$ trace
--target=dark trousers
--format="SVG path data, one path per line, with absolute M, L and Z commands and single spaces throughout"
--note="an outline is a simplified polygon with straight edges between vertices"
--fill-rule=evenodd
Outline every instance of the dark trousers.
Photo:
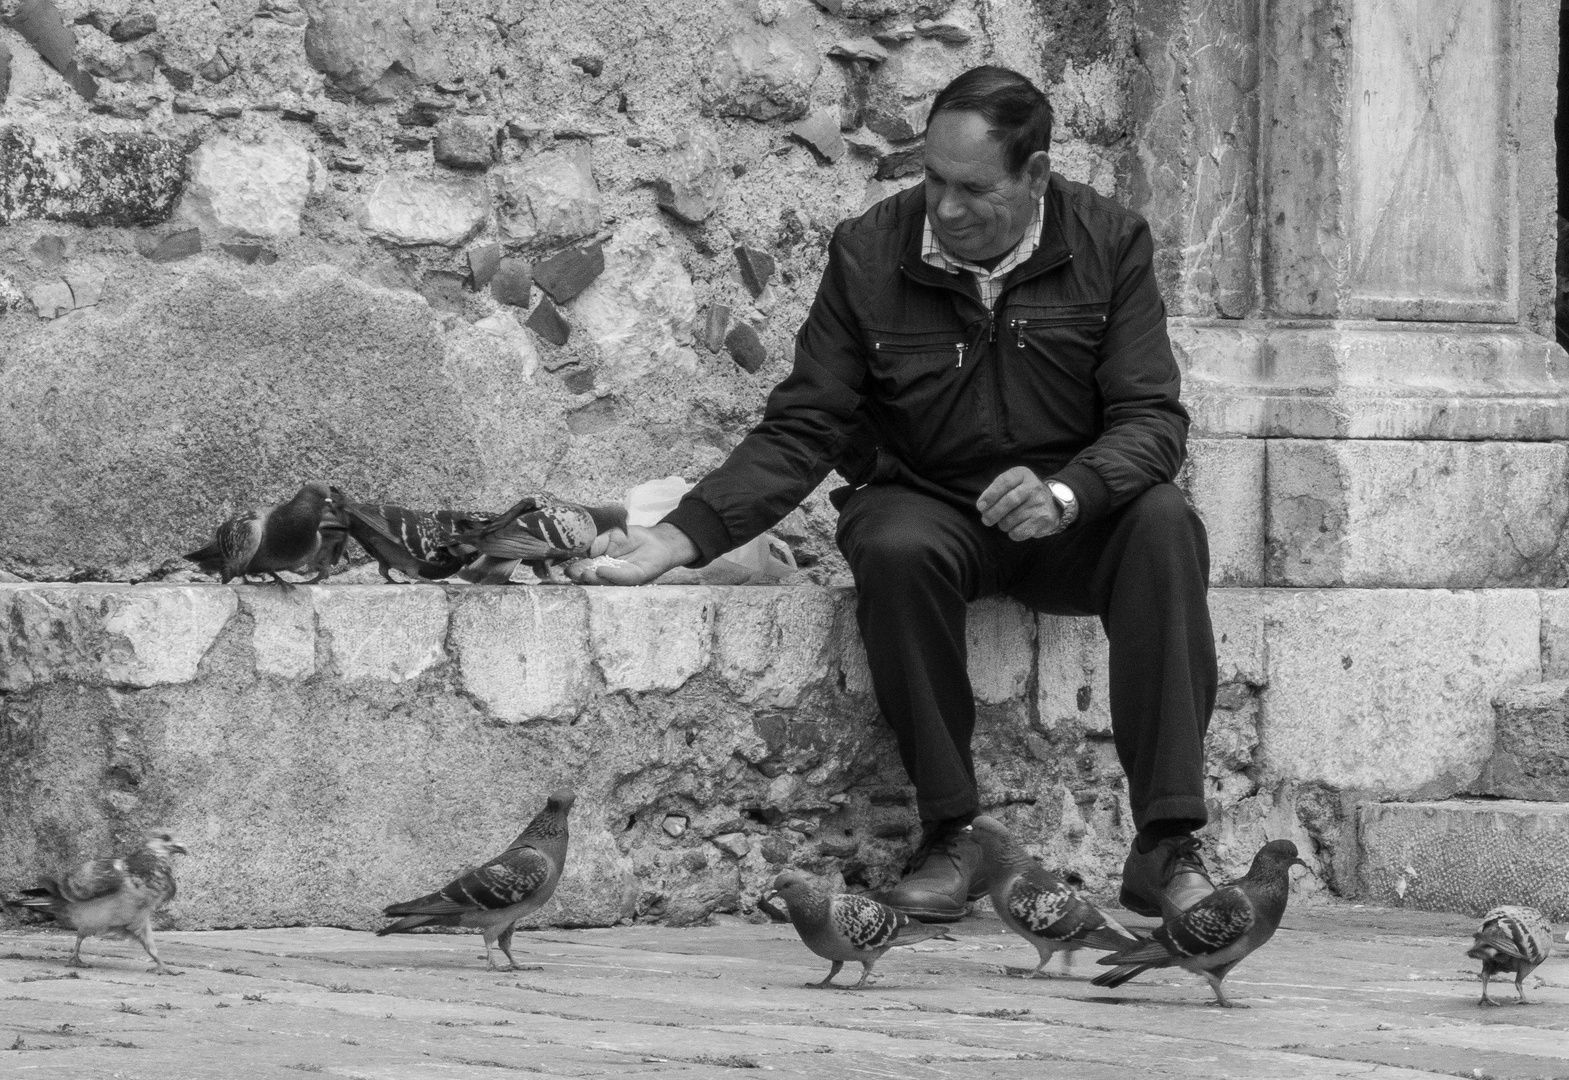
M 1115 745 L 1126 776 L 1135 826 L 1180 819 L 1205 822 L 1203 740 L 1215 702 L 1217 673 L 1214 639 L 1207 606 L 1208 546 L 1203 524 L 1174 484 L 1158 485 L 1101 521 L 1071 528 L 1056 536 L 1016 543 L 978 515 L 904 486 L 886 484 L 861 487 L 842 507 L 837 538 L 857 581 L 859 625 L 879 706 L 896 739 L 924 821 L 937 821 L 979 811 L 971 746 L 976 711 L 966 665 L 966 603 L 1002 592 L 1043 613 L 1100 617 L 1110 644 L 1110 705 Z

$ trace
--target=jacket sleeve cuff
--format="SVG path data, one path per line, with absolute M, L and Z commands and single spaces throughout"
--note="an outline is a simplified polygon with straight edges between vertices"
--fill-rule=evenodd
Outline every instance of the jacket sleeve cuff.
M 687 565 L 692 568 L 701 568 L 736 545 L 730 542 L 729 531 L 715 510 L 704 501 L 687 496 L 679 502 L 676 508 L 666 515 L 659 523 L 672 525 L 686 535 L 698 549 L 699 558 Z
M 1105 517 L 1111 510 L 1111 493 L 1105 482 L 1093 468 L 1079 462 L 1071 462 L 1059 471 L 1044 479 L 1063 483 L 1072 490 L 1079 504 L 1079 513 L 1074 525 L 1079 526 Z

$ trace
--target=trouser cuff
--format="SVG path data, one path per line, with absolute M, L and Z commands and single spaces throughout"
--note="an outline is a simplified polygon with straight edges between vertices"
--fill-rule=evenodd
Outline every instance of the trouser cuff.
M 1150 822 L 1164 820 L 1183 819 L 1195 822 L 1200 827 L 1208 821 L 1209 816 L 1207 807 L 1204 799 L 1196 796 L 1166 796 L 1153 801 L 1141 811 L 1135 810 L 1134 815 L 1135 829 L 1143 830 Z

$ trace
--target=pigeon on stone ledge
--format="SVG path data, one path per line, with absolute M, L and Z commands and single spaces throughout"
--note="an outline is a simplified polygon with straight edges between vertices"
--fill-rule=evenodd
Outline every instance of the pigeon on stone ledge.
M 389 571 L 395 568 L 409 577 L 430 580 L 446 579 L 480 557 L 473 545 L 457 540 L 457 536 L 483 527 L 496 519 L 496 514 L 445 510 L 413 510 L 389 504 L 352 503 L 344 508 L 348 531 L 377 562 L 383 579 L 396 584 Z
M 568 847 L 567 815 L 575 799 L 574 791 L 563 788 L 550 794 L 544 807 L 505 851 L 478 868 L 460 876 L 438 892 L 387 907 L 383 914 L 401 918 L 376 932 L 378 936 L 408 931 L 421 926 L 453 926 L 482 929 L 486 946 L 488 968 L 496 971 L 491 948 L 498 945 L 509 961 L 509 971 L 517 967 L 509 948 L 517 920 L 543 906 L 553 894 L 561 875 Z
M 1098 963 L 1116 967 L 1092 980 L 1093 986 L 1116 987 L 1152 968 L 1178 966 L 1207 978 L 1221 1007 L 1247 1007 L 1227 1000 L 1221 982 L 1234 965 L 1267 942 L 1275 933 L 1285 912 L 1290 888 L 1289 870 L 1292 865 L 1305 865 L 1292 841 L 1278 840 L 1267 843 L 1256 855 L 1246 877 L 1220 887 L 1154 931 L 1151 940 L 1098 959 Z
M 235 578 L 266 574 L 286 590 L 293 586 L 278 576 L 278 571 L 295 569 L 316 559 L 323 540 L 320 530 L 324 516 L 332 506 L 332 490 L 325 483 L 306 483 L 289 501 L 273 506 L 260 508 L 226 521 L 217 528 L 213 542 L 183 557 L 198 564 L 202 572 L 218 576 L 224 584 Z
M 627 513 L 623 505 L 585 506 L 561 500 L 545 492 L 528 495 L 491 523 L 458 535 L 458 539 L 475 547 L 483 557 L 458 572 L 463 579 L 480 584 L 506 583 L 519 562 L 527 562 L 539 580 L 549 580 L 549 564 L 603 554 L 609 544 L 609 532 L 627 529 Z
M 187 849 L 167 832 L 154 832 L 140 849 L 116 858 L 88 861 L 63 877 L 44 876 L 37 887 L 24 890 L 10 904 L 42 914 L 76 931 L 76 942 L 67 964 L 87 968 L 79 953 L 84 939 L 91 936 L 122 936 L 137 940 L 155 963 L 158 975 L 180 974 L 162 963 L 154 944 L 151 925 L 152 914 L 176 896 L 176 885 L 168 857 L 173 854 L 187 854 Z
M 829 973 L 821 982 L 805 984 L 810 988 L 826 988 L 838 986 L 832 982 L 847 961 L 857 961 L 864 967 L 860 981 L 846 989 L 859 990 L 866 985 L 878 960 L 890 947 L 911 945 L 931 938 L 947 938 L 946 928 L 926 925 L 866 896 L 851 894 L 826 894 L 812 887 L 804 876 L 794 871 L 783 872 L 775 879 L 773 892 L 762 897 L 765 902 L 776 895 L 784 900 L 792 923 L 809 950 L 833 963 Z
M 971 832 L 983 851 L 982 867 L 993 908 L 1004 923 L 1036 948 L 1040 959 L 1031 977 L 1041 977 L 1052 956 L 1060 951 L 1064 957 L 1064 973 L 1070 968 L 1072 951 L 1086 947 L 1117 951 L 1144 941 L 1113 918 L 1081 896 L 1069 882 L 1040 866 L 996 819 L 983 815 L 974 819 Z
M 1489 979 L 1494 975 L 1514 972 L 1519 1005 L 1530 1004 L 1526 998 L 1523 984 L 1525 977 L 1546 959 L 1552 948 L 1552 927 L 1541 912 L 1533 908 L 1520 906 L 1502 906 L 1487 912 L 1474 936 L 1474 943 L 1466 956 L 1482 961 L 1482 994 L 1479 1004 L 1493 1006 L 1500 1004 L 1490 998 L 1487 991 Z
M 349 537 L 348 521 L 342 510 L 348 501 L 338 487 L 330 487 L 330 503 L 325 507 L 318 531 L 319 542 L 315 555 L 299 568 L 302 573 L 314 572 L 314 576 L 302 584 L 317 584 L 329 578 L 333 570 L 344 558 Z

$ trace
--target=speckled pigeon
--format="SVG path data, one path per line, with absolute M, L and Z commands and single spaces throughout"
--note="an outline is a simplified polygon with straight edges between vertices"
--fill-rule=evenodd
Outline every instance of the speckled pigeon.
M 1482 961 L 1482 994 L 1479 1004 L 1493 1006 L 1500 1004 L 1487 995 L 1488 982 L 1493 975 L 1514 972 L 1518 1004 L 1528 1004 L 1523 986 L 1525 977 L 1550 955 L 1552 947 L 1552 927 L 1542 913 L 1534 908 L 1510 905 L 1498 907 L 1487 912 L 1474 936 L 1474 943 L 1466 956 Z
M 84 939 L 91 936 L 124 936 L 138 941 L 156 965 L 157 974 L 180 974 L 162 963 L 153 940 L 151 924 L 153 913 L 176 896 L 176 885 L 168 856 L 187 853 L 186 847 L 166 832 L 153 832 L 142 847 L 115 858 L 92 860 L 61 877 L 41 876 L 39 886 L 21 891 L 11 904 L 41 913 L 76 931 L 76 942 L 67 963 L 73 966 L 87 967 L 80 954 Z
M 487 952 L 487 968 L 496 971 L 491 948 L 498 945 L 509 961 L 508 971 L 517 967 L 509 948 L 517 921 L 544 905 L 554 892 L 562 872 L 568 845 L 568 813 L 575 800 L 574 791 L 564 788 L 551 793 L 544 807 L 505 851 L 483 865 L 458 877 L 439 891 L 385 908 L 384 915 L 399 917 L 397 921 L 375 932 L 378 936 L 408 931 L 421 926 L 453 926 L 482 929 Z
M 603 553 L 608 546 L 608 534 L 614 529 L 627 529 L 626 509 L 621 505 L 582 506 L 543 492 L 528 495 L 495 520 L 476 529 L 458 535 L 458 540 L 473 545 L 483 557 L 458 572 L 465 580 L 485 584 L 505 583 L 519 562 L 527 562 L 540 580 L 548 580 L 550 564 Z
M 414 510 L 388 504 L 351 503 L 343 509 L 349 533 L 377 560 L 383 579 L 396 584 L 389 571 L 396 568 L 408 577 L 441 581 L 480 557 L 474 546 L 457 540 L 457 535 L 477 529 L 497 519 L 495 514 L 446 510 Z
M 996 819 L 983 815 L 974 819 L 971 832 L 983 851 L 982 871 L 988 884 L 991 904 L 1003 923 L 1037 948 L 1040 961 L 1031 977 L 1041 977 L 1052 956 L 1060 951 L 1064 957 L 1064 972 L 1070 967 L 1072 951 L 1086 947 L 1119 951 L 1143 940 L 1122 926 L 1114 918 L 1083 898 L 1069 882 L 1040 866 Z
M 288 502 L 258 509 L 226 521 L 217 528 L 213 542 L 183 557 L 196 563 L 204 573 L 217 575 L 224 584 L 236 577 L 266 574 L 287 590 L 293 586 L 278 576 L 278 571 L 294 569 L 315 560 L 323 539 L 320 530 L 324 515 L 332 505 L 332 491 L 325 483 L 306 483 Z
M 867 983 L 878 960 L 890 947 L 910 945 L 933 938 L 947 937 L 946 929 L 921 923 L 869 897 L 852 894 L 827 894 L 813 887 L 802 874 L 789 870 L 776 877 L 773 892 L 784 900 L 792 923 L 809 950 L 832 962 L 829 974 L 821 982 L 805 984 L 812 989 L 838 986 L 832 982 L 847 961 L 857 961 L 864 967 L 860 980 L 846 989 L 862 989 Z
M 1221 983 L 1234 965 L 1267 942 L 1277 930 L 1286 909 L 1290 886 L 1290 866 L 1305 865 L 1291 840 L 1271 840 L 1257 853 L 1246 876 L 1217 889 L 1154 931 L 1151 940 L 1098 959 L 1100 964 L 1116 967 L 1092 980 L 1093 986 L 1116 987 L 1152 968 L 1176 966 L 1206 977 L 1222 1007 L 1247 1007 L 1226 999 Z

